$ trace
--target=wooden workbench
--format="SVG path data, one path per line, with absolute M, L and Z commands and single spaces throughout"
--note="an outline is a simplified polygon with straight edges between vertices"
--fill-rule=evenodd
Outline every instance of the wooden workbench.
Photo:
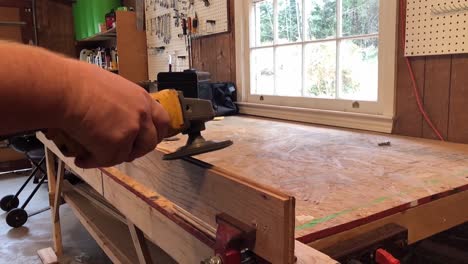
M 161 160 L 162 153 L 170 152 L 185 143 L 184 136 L 178 141 L 163 142 L 155 152 L 133 162 L 99 170 L 84 170 L 74 167 L 72 160 L 63 157 L 52 143 L 39 135 L 49 150 L 60 158 L 160 247 L 179 262 L 189 263 L 212 254 L 210 246 L 216 229 L 215 215 L 223 212 L 257 228 L 257 237 L 254 252 L 273 263 L 292 263 L 295 256 L 311 255 L 300 242 L 321 250 L 329 249 L 337 242 L 390 223 L 396 223 L 409 229 L 410 244 L 468 220 L 468 153 L 468 146 L 427 140 L 261 119 L 248 117 L 230 117 L 220 121 L 210 122 L 204 135 L 207 139 L 216 140 L 232 139 L 234 143 L 233 147 L 183 160 L 167 162 Z

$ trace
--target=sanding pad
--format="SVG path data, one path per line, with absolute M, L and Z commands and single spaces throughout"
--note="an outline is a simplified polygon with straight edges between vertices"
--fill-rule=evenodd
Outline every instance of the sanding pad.
M 211 141 L 206 141 L 190 144 L 180 148 L 173 153 L 164 155 L 162 160 L 174 160 L 201 154 L 222 149 L 223 149 L 232 145 L 234 141 L 228 140 L 226 141 L 217 142 Z

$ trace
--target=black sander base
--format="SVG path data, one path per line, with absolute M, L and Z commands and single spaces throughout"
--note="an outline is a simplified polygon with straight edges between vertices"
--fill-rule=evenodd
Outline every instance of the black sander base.
M 163 160 L 174 160 L 192 156 L 201 154 L 222 149 L 230 146 L 234 143 L 230 140 L 218 142 L 211 141 L 207 141 L 202 137 L 200 132 L 190 134 L 186 145 L 180 148 L 173 153 L 167 154 L 163 156 Z

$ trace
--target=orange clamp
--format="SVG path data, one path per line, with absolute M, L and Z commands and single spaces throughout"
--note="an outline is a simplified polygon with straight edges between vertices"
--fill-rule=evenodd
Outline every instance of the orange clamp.
M 376 263 L 381 264 L 400 264 L 400 261 L 391 255 L 390 253 L 383 249 L 378 249 L 375 254 L 375 259 Z

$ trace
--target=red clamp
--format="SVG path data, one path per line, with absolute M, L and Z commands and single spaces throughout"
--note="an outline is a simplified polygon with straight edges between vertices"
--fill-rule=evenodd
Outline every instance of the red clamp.
M 383 249 L 378 249 L 375 254 L 375 259 L 376 263 L 381 264 L 400 264 L 400 261 L 391 255 L 390 253 Z
M 226 214 L 220 214 L 215 218 L 218 225 L 214 250 L 216 255 L 221 259 L 223 264 L 239 264 L 243 262 L 241 251 L 247 249 L 252 249 L 255 244 L 256 229 Z

